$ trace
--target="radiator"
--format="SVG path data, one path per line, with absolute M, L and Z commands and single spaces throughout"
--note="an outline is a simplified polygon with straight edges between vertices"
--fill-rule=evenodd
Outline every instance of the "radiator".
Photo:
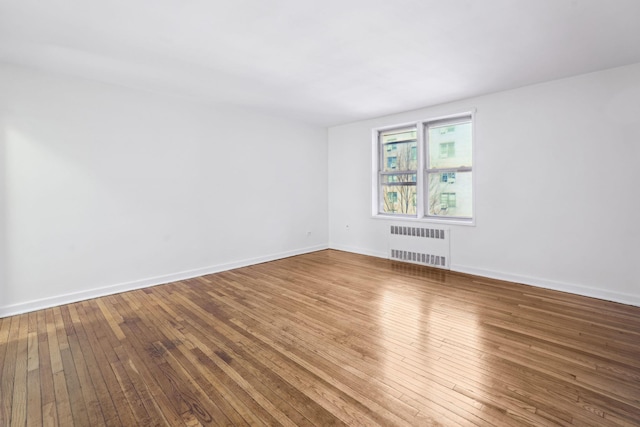
M 450 269 L 450 230 L 445 228 L 435 228 L 419 227 L 395 225 L 391 225 L 389 236 L 389 259 L 446 269 Z

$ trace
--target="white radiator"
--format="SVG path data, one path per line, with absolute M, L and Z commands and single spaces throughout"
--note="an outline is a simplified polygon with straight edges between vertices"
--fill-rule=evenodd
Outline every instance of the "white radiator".
M 437 227 L 433 228 L 395 225 L 391 225 L 389 237 L 389 259 L 446 269 L 450 269 L 450 230 L 445 228 Z

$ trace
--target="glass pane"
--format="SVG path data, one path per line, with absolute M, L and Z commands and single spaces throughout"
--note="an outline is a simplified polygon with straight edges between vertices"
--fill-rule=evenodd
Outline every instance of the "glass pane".
M 382 153 L 382 161 L 381 170 L 385 171 L 408 170 L 417 170 L 417 133 L 416 129 L 402 129 L 381 133 Z
M 429 126 L 427 130 L 429 157 L 429 169 L 447 168 L 472 167 L 472 128 L 471 121 L 453 124 L 446 124 Z
M 452 173 L 432 173 L 428 174 L 428 189 L 429 193 L 427 211 L 429 216 L 436 216 L 472 218 L 472 172 L 455 172 L 452 179 Z M 446 177 L 446 181 L 442 179 Z
M 383 198 L 383 213 L 411 214 L 416 215 L 416 185 L 404 185 L 400 186 L 390 185 L 382 186 Z

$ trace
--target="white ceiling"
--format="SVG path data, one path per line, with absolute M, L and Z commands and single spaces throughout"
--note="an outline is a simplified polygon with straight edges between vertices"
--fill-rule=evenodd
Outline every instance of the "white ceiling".
M 120 85 L 196 99 L 208 103 L 231 103 L 324 126 L 345 123 L 617 66 L 640 62 L 640 0 L 230 0 L 0 0 L 0 61 L 28 66 Z

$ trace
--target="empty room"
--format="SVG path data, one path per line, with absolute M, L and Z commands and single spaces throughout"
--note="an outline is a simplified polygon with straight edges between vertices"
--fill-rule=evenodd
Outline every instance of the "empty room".
M 6 0 L 0 1 L 0 426 L 640 426 L 640 147 L 640 3 L 636 0 L 323 0 L 150 1 Z

